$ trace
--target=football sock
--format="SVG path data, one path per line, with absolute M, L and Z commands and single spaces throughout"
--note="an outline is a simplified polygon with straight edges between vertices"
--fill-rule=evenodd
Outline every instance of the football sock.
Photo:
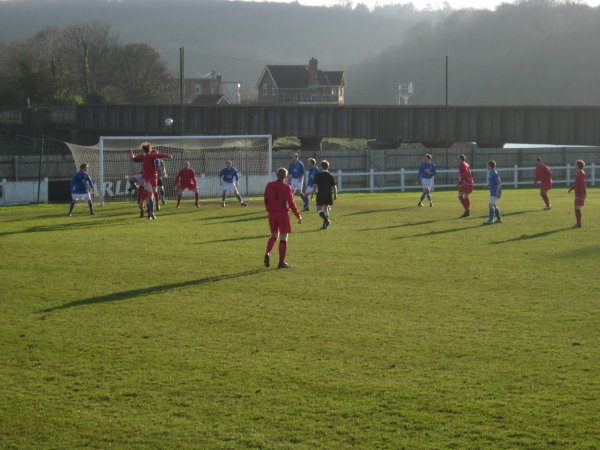
M 198 192 L 195 192 L 195 203 L 197 204 L 199 200 L 199 196 Z
M 501 216 L 499 208 L 496 207 L 495 210 L 495 215 L 499 221 L 500 219 L 501 221 Z
M 489 217 L 488 221 L 491 222 L 494 220 L 495 210 L 495 208 L 491 207 L 489 209 Z
M 424 192 L 423 192 L 420 199 L 420 202 L 422 202 L 427 194 Z
M 160 200 L 160 195 L 158 191 L 154 193 L 155 199 L 156 199 L 156 203 L 158 204 Z
M 430 193 L 427 193 L 426 196 L 427 198 L 431 203 L 432 199 Z
M 279 264 L 281 264 L 285 262 L 285 257 L 287 249 L 287 241 L 280 241 L 279 250 Z
M 153 215 L 153 201 L 151 196 L 147 201 L 147 208 L 148 214 L 149 216 Z
M 222 196 L 222 201 L 224 204 L 226 197 L 226 191 L 223 191 Z
M 69 214 L 71 214 L 73 210 L 75 205 L 75 201 L 73 200 L 72 200 L 70 205 Z
M 324 219 L 325 218 L 325 214 L 324 211 L 320 210 L 319 209 L 318 214 L 319 216 Z
M 546 207 L 548 207 L 550 203 L 549 204 L 549 199 L 547 195 L 547 194 L 543 193 L 545 194 L 541 194 L 542 197 L 545 203 Z
M 243 202 L 240 194 L 238 193 L 236 193 L 236 197 L 241 204 Z
M 271 237 L 268 241 L 266 251 L 267 254 L 270 254 L 276 242 L 277 238 L 273 237 Z
M 181 202 L 182 195 L 179 195 L 178 193 L 177 198 L 177 206 L 181 205 L 180 204 L 180 200 Z
M 88 201 L 88 205 L 89 207 L 90 213 L 93 213 L 94 212 L 93 207 L 93 205 L 91 201 Z
M 304 205 L 304 207 L 308 207 L 309 203 L 309 200 L 307 195 L 300 193 L 300 197 L 302 198 Z
M 582 215 L 581 210 L 577 209 L 576 211 L 575 209 L 575 214 L 577 222 L 577 225 L 581 226 Z
M 470 200 L 468 197 L 464 199 L 466 209 L 469 210 L 470 208 Z

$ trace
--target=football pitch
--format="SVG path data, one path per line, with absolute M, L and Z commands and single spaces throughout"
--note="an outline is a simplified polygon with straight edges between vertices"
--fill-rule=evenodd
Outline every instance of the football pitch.
M 218 200 L 203 203 L 197 210 L 189 199 L 177 210 L 172 200 L 159 212 L 157 222 L 139 218 L 135 203 L 98 206 L 92 218 L 82 204 L 67 218 L 68 204 L 0 208 L 0 449 L 147 448 L 228 449 L 487 449 L 598 448 L 600 444 L 600 288 L 600 190 L 589 188 L 581 229 L 574 229 L 573 199 L 562 186 L 549 192 L 554 208 L 546 212 L 536 189 L 505 190 L 500 205 L 505 223 L 482 227 L 487 215 L 487 192 L 481 189 L 472 195 L 472 216 L 464 220 L 455 192 L 434 192 L 434 207 L 417 208 L 419 193 L 340 194 L 331 216 L 332 225 L 325 231 L 315 211 L 309 211 L 290 237 L 287 258 L 293 270 L 265 269 L 262 262 L 268 235 L 266 215 L 259 196 L 242 209 L 232 200 L 222 209 Z

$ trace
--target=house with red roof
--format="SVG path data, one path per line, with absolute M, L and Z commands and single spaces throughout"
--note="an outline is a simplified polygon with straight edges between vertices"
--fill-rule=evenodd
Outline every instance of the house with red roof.
M 345 84 L 343 71 L 324 71 L 318 69 L 318 60 L 312 57 L 307 65 L 266 65 L 256 86 L 259 103 L 282 104 L 344 104 L 344 98 Z

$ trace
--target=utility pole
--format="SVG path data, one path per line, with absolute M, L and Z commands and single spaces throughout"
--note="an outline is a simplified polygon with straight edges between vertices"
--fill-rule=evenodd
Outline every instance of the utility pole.
M 448 162 L 448 146 L 449 148 L 448 141 L 448 69 L 449 57 L 450 56 L 446 55 L 445 60 L 445 165 L 447 170 L 449 169 Z M 448 182 L 448 172 L 446 172 L 445 183 L 446 185 Z
M 181 135 L 184 136 L 184 76 L 184 47 L 180 47 L 180 106 L 180 121 Z

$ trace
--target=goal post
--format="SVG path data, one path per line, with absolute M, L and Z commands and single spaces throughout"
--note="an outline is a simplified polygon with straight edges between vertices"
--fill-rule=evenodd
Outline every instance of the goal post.
M 101 136 L 97 145 L 88 146 L 66 143 L 72 154 L 77 168 L 84 163 L 90 165 L 89 173 L 96 186 L 94 193 L 98 202 L 127 201 L 132 199 L 134 193 L 129 191 L 129 178 L 140 173 L 142 169 L 141 163 L 132 160 L 128 151 L 131 148 L 135 154 L 142 154 L 141 145 L 148 140 L 158 152 L 171 154 L 173 159 L 163 159 L 167 175 L 163 180 L 165 192 L 168 199 L 175 198 L 176 193 L 173 183 L 176 175 L 188 160 L 196 173 L 196 179 L 202 198 L 213 198 L 220 197 L 222 192 L 218 174 L 226 165 L 226 161 L 231 160 L 239 175 L 239 190 L 242 195 L 258 195 L 263 193 L 266 183 L 272 179 L 272 137 L 268 135 L 235 135 L 233 136 Z

